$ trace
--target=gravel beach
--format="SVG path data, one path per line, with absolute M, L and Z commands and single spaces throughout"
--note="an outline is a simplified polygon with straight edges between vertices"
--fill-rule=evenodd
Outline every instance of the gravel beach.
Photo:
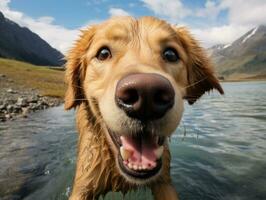
M 30 88 L 26 88 L 25 86 L 15 84 L 13 80 L 9 77 L 4 74 L 0 74 L 0 123 L 9 120 L 13 120 L 19 117 L 27 117 L 30 113 L 56 106 L 60 105 L 63 101 L 62 99 L 40 95 L 39 91 L 35 89 Z

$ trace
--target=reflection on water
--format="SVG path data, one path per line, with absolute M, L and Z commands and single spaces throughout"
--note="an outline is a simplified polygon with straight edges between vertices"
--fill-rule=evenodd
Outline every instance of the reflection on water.
M 31 118 L 0 124 L 0 180 L 0 197 L 7 199 L 59 199 L 67 193 L 72 180 L 72 176 L 74 169 L 75 156 L 76 136 L 74 129 L 74 113 L 68 113 L 64 112 L 62 107 L 58 107 L 34 114 Z
M 222 97 L 215 93 L 208 96 L 204 96 L 199 102 L 192 106 L 186 106 L 184 117 L 180 126 L 172 137 L 170 142 L 172 157 L 172 179 L 181 199 L 205 200 L 218 199 L 255 200 L 266 199 L 266 162 L 265 158 L 266 148 L 266 82 L 254 82 L 252 83 L 223 83 L 226 95 Z M 62 106 L 34 114 L 31 118 L 0 124 L 0 199 L 67 199 L 72 181 L 74 172 L 76 145 L 76 135 L 74 125 L 74 112 L 64 112 Z M 140 190 L 127 195 L 124 199 L 152 199 L 149 191 Z M 104 199 L 123 199 L 120 193 L 110 194 Z

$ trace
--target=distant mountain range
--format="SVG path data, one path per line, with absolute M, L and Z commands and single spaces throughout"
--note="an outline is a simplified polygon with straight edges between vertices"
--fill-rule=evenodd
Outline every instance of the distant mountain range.
M 38 65 L 61 66 L 64 62 L 62 53 L 53 48 L 45 41 L 36 34 L 29 30 L 28 28 L 22 27 L 10 20 L 4 17 L 4 16 L 0 11 L 0 57 L 13 59 L 27 62 Z
M 208 51 L 213 60 L 219 76 L 228 79 L 234 79 L 256 77 L 262 77 L 266 78 L 266 26 L 262 25 L 252 29 L 230 44 L 218 44 L 208 49 Z M 13 59 L 28 62 L 37 65 L 60 66 L 64 64 L 63 55 L 57 50 L 53 48 L 45 41 L 27 28 L 21 27 L 14 22 L 4 17 L 4 16 L 0 11 L 0 57 Z
M 255 77 L 266 77 L 266 26 L 261 25 L 252 29 L 238 39 L 233 42 L 234 43 L 223 45 L 216 45 L 208 49 L 209 52 L 215 64 L 219 76 L 222 76 L 227 79 L 250 78 Z

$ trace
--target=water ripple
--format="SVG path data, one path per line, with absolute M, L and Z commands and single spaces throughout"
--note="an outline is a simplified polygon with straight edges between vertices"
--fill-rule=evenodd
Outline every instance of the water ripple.
M 171 175 L 173 183 L 180 195 L 180 200 L 259 200 L 266 199 L 266 162 L 265 158 L 266 152 L 266 82 L 250 82 L 248 83 L 224 83 L 225 96 L 222 97 L 216 93 L 206 95 L 193 106 L 186 105 L 184 116 L 181 124 L 171 138 L 170 147 L 172 156 L 171 169 Z M 74 173 L 76 148 L 76 138 L 74 116 L 74 112 L 64 112 L 62 106 L 34 114 L 28 119 L 24 119 L 14 122 L 0 123 L 0 166 L 0 198 L 13 199 L 45 200 L 50 199 L 67 199 L 70 193 Z M 110 193 L 103 199 L 151 199 L 151 192 L 144 188 L 139 191 L 129 193 L 125 197 L 120 193 Z

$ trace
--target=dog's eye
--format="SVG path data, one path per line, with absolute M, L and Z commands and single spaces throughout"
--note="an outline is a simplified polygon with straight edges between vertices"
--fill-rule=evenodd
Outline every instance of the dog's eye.
M 110 51 L 108 47 L 102 47 L 97 53 L 96 57 L 98 58 L 96 59 L 103 61 L 107 59 L 111 58 L 111 56 L 112 56 Z
M 169 62 L 177 62 L 179 59 L 179 57 L 175 49 L 173 48 L 166 48 L 164 51 L 162 57 L 163 55 L 163 59 Z

